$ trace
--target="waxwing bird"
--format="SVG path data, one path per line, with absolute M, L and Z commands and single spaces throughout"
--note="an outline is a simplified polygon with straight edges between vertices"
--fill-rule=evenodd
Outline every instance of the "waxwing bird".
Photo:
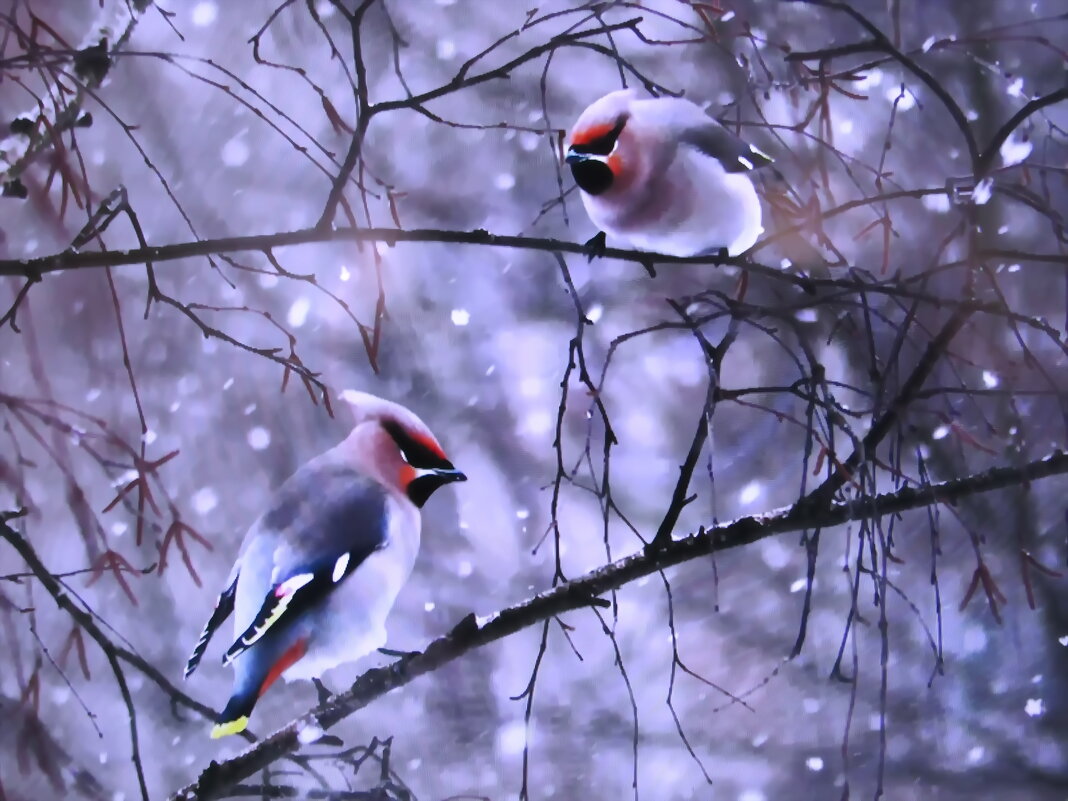
M 668 97 L 643 99 L 633 90 L 619 90 L 604 96 L 584 110 L 568 136 L 565 159 L 581 191 L 582 202 L 591 220 L 605 233 L 636 249 L 682 257 L 723 249 L 732 257 L 750 248 L 762 232 L 760 201 L 748 173 L 773 161 L 767 155 L 732 134 L 693 103 L 685 99 Z M 591 248 L 604 243 L 601 233 L 589 241 Z
M 196 668 L 213 634 L 232 612 L 235 618 L 235 640 L 222 658 L 235 672 L 232 694 L 210 735 L 215 738 L 243 731 L 258 699 L 278 678 L 315 678 L 331 667 L 360 658 L 386 644 L 385 620 L 402 586 L 412 571 L 420 542 L 421 508 L 436 488 L 466 478 L 446 457 L 442 447 L 422 420 L 404 406 L 349 389 L 340 396 L 355 411 L 355 426 L 344 441 L 304 465 L 276 491 L 268 509 L 249 529 L 227 583 L 184 670 L 187 678 Z

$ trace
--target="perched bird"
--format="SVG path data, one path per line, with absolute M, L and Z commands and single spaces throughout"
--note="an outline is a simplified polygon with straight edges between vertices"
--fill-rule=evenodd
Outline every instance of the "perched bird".
M 433 492 L 447 483 L 467 480 L 453 465 L 423 421 L 405 407 L 365 393 L 348 390 L 340 395 L 354 409 L 355 426 L 344 441 L 304 465 L 277 490 L 268 510 L 249 528 L 227 583 L 184 670 L 187 678 L 196 668 L 212 636 L 232 611 L 235 615 L 235 640 L 223 656 L 223 664 L 232 664 L 235 673 L 233 693 L 210 735 L 215 738 L 243 731 L 258 699 L 284 672 L 287 678 L 317 678 L 324 670 L 361 657 L 385 645 L 385 621 L 397 595 L 412 571 L 420 541 L 420 509 Z
M 760 202 L 748 173 L 773 161 L 767 155 L 732 134 L 693 103 L 685 99 L 668 97 L 643 99 L 633 90 L 620 90 L 604 96 L 584 110 L 567 138 L 566 160 L 581 191 L 582 202 L 591 220 L 603 231 L 587 243 L 593 249 L 603 246 L 605 233 L 636 249 L 680 257 L 723 249 L 732 257 L 750 248 L 762 231 Z

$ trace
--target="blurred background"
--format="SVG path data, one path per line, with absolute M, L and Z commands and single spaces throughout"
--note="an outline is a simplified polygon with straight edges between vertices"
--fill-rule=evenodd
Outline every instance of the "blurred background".
M 1068 104 L 1048 103 L 995 140 L 1017 109 L 1066 85 L 1068 21 L 1063 0 L 861 0 L 848 4 L 733 0 L 522 4 L 474 0 L 372 1 L 357 31 L 370 103 L 400 102 L 372 117 L 334 224 L 488 232 L 583 243 L 595 232 L 559 159 L 564 132 L 588 103 L 621 86 L 684 94 L 774 157 L 783 180 L 764 180 L 767 235 L 751 256 L 758 267 L 660 264 L 653 278 L 637 263 L 564 254 L 565 274 L 548 246 L 523 250 L 428 241 L 390 244 L 334 241 L 44 275 L 0 326 L 0 510 L 27 509 L 12 525 L 106 634 L 199 703 L 221 709 L 231 686 L 218 641 L 188 685 L 180 673 L 249 526 L 287 475 L 348 433 L 347 410 L 322 403 L 350 386 L 403 402 L 422 416 L 469 479 L 426 504 L 421 557 L 389 620 L 389 648 L 416 650 L 470 613 L 487 614 L 642 547 L 663 519 L 701 415 L 711 426 L 675 535 L 791 504 L 828 477 L 890 405 L 963 298 L 975 305 L 869 464 L 843 488 L 844 499 L 1028 462 L 1064 446 L 1068 436 L 1065 239 Z M 684 799 L 1062 799 L 1068 791 L 1068 596 L 1064 591 L 1066 480 L 1059 476 L 944 505 L 822 531 L 785 534 L 689 563 L 622 588 L 611 609 L 577 611 L 470 654 L 368 706 L 332 731 L 351 747 L 391 737 L 392 797 L 443 798 Z M 124 0 L 0 0 L 0 180 L 0 260 L 19 260 L 64 252 L 120 188 L 150 245 L 289 231 L 317 224 L 358 124 L 350 1 L 128 3 Z M 0 744 L 0 778 L 6 798 L 139 798 L 127 707 L 106 656 L 5 543 L 0 547 L 1 705 L 9 711 Z M 207 739 L 209 724 L 148 673 L 124 661 L 149 796 L 163 799 L 245 744 Z M 295 788 L 366 791 L 379 784 L 379 770 L 325 757 L 246 784 L 251 796 L 267 781 Z M 250 728 L 262 736 L 315 705 L 313 686 L 280 683 L 259 703 Z M 716 379 L 722 397 L 706 407 L 710 372 L 699 341 L 670 298 L 715 346 L 734 331 Z M 130 215 L 121 213 L 79 250 L 137 248 Z M 374 657 L 324 676 L 333 691 L 389 657 Z M 23 279 L 0 278 L 0 315 L 21 298 Z

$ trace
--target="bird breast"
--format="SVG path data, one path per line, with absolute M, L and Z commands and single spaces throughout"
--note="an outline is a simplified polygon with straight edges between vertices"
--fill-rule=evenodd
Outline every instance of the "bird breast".
M 749 177 L 743 173 L 727 173 L 718 161 L 689 148 L 680 148 L 671 162 L 643 182 L 633 184 L 627 192 L 609 193 L 595 197 L 582 194 L 583 203 L 592 221 L 608 234 L 623 240 L 636 249 L 682 257 L 726 247 L 733 256 L 749 248 L 762 231 L 759 199 Z

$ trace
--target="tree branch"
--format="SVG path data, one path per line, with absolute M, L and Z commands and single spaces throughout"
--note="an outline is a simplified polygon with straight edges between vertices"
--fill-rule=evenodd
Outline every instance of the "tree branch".
M 79 252 L 72 250 L 38 258 L 0 260 L 0 276 L 26 277 L 36 281 L 42 274 L 77 269 L 91 269 L 172 261 L 187 258 L 239 252 L 266 252 L 283 247 L 329 242 L 381 242 L 391 246 L 401 242 L 464 244 L 586 256 L 588 252 L 585 244 L 549 238 L 493 234 L 483 229 L 464 231 L 419 228 L 341 227 L 329 230 L 312 227 L 283 232 L 191 241 L 125 250 Z M 925 293 L 909 287 L 896 278 L 883 281 L 864 280 L 853 270 L 850 278 L 810 278 L 750 260 L 744 256 L 722 259 L 714 255 L 677 257 L 621 248 L 605 248 L 604 257 L 645 265 L 730 265 L 742 267 L 748 273 L 791 284 L 807 294 L 823 289 L 877 293 L 892 297 L 919 300 L 944 308 L 964 308 L 975 312 L 993 314 L 1043 332 L 1059 343 L 1060 334 L 1046 322 L 1011 310 L 1003 304 L 971 301 Z M 992 257 L 1063 264 L 1068 257 L 1058 254 L 1033 253 L 1013 250 L 981 250 L 976 255 L 979 259 Z M 824 212 L 824 218 L 834 216 L 835 209 Z
M 597 597 L 651 573 L 719 551 L 743 546 L 777 534 L 809 528 L 825 528 L 869 517 L 894 514 L 936 503 L 951 503 L 971 495 L 1068 473 L 1068 453 L 1059 450 L 1041 459 L 1016 467 L 1001 467 L 946 482 L 904 488 L 892 493 L 864 497 L 815 509 L 803 500 L 791 506 L 760 515 L 748 516 L 666 543 L 662 549 L 642 551 L 617 560 L 578 578 L 486 617 L 467 616 L 449 633 L 432 641 L 423 652 L 414 652 L 389 665 L 368 670 L 347 691 L 318 706 L 229 760 L 211 763 L 195 781 L 172 796 L 172 801 L 205 801 L 223 796 L 231 787 L 300 747 L 298 733 L 307 728 L 328 729 L 391 690 L 407 685 L 420 676 L 433 671 L 475 649 L 567 612 L 594 604 Z
M 995 157 L 1014 130 L 1030 115 L 1048 106 L 1068 99 L 1068 86 L 1032 100 L 1019 109 L 1008 121 L 1002 125 L 994 135 L 990 143 L 980 156 L 978 162 L 978 167 L 975 174 L 977 178 L 984 178 L 991 168 Z
M 107 49 L 100 69 L 87 71 L 76 87 L 71 98 L 55 105 L 50 109 L 32 109 L 21 115 L 31 120 L 46 116 L 50 123 L 41 127 L 35 122 L 33 135 L 12 135 L 0 140 L 0 150 L 9 164 L 0 168 L 0 185 L 18 180 L 26 169 L 43 152 L 54 145 L 56 139 L 73 126 L 80 115 L 87 95 L 102 83 L 112 65 L 111 55 L 116 54 L 127 42 L 140 18 L 152 1 L 131 2 L 127 0 L 116 0 L 105 9 L 101 3 L 101 10 L 80 47 L 84 49 L 71 54 L 69 60 L 75 68 L 64 75 L 70 81 L 77 75 L 78 56 L 116 32 L 116 23 L 122 26 L 119 36 Z M 31 42 L 28 51 L 33 54 L 36 43 Z M 56 91 L 53 96 L 63 97 L 63 93 Z
M 898 49 L 886 35 L 865 16 L 847 3 L 836 0 L 788 0 L 794 2 L 837 10 L 849 16 L 868 32 L 872 38 L 870 43 L 872 51 L 883 52 L 890 56 L 925 84 L 938 98 L 949 113 L 965 140 L 974 174 L 978 174 L 980 156 L 975 137 L 963 111 L 941 83 L 913 59 Z M 860 52 L 864 42 L 849 46 L 848 53 Z M 834 52 L 843 50 L 837 47 Z M 788 54 L 787 61 L 792 60 Z

